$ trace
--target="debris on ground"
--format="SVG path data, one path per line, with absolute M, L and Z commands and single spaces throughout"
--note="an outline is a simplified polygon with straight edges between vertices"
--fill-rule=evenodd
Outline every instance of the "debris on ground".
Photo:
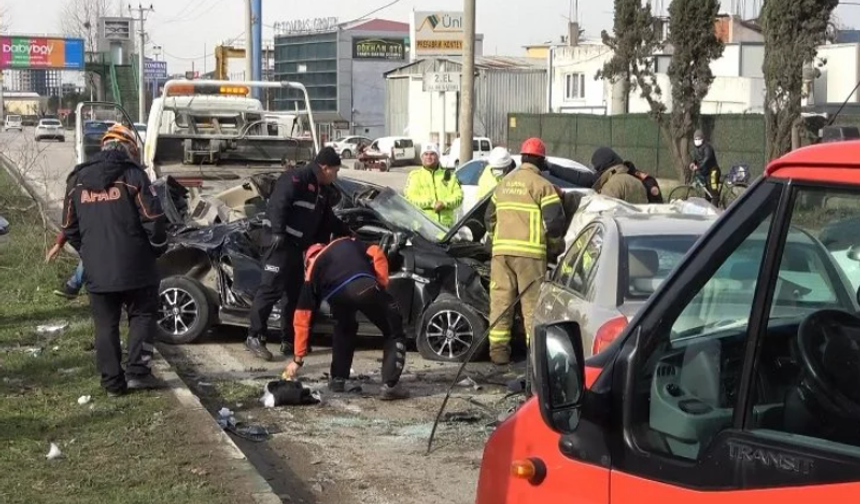
M 237 421 L 233 411 L 223 406 L 218 412 L 218 417 L 217 421 L 220 427 L 226 431 L 248 440 L 258 442 L 267 440 L 271 435 L 266 428 L 258 425 L 246 424 Z
M 43 349 L 40 347 L 36 347 L 32 348 L 28 348 L 24 350 L 32 356 L 30 357 L 37 357 L 42 354 Z
M 469 412 L 446 412 L 443 416 L 443 421 L 450 423 L 469 423 L 469 424 L 481 422 L 486 417 L 481 413 L 473 411 Z
M 91 400 L 91 396 L 89 395 L 85 395 L 78 398 L 77 403 L 80 405 L 84 405 L 88 404 Z
M 52 460 L 57 459 L 62 457 L 62 453 L 55 443 L 51 443 L 48 454 L 46 456 L 47 460 Z
M 270 381 L 265 385 L 263 395 L 260 400 L 266 408 L 271 408 L 288 405 L 310 405 L 322 403 L 322 397 L 319 391 L 313 391 L 307 387 L 303 386 L 300 381 L 289 381 L 281 379 L 282 380 Z
M 66 375 L 76 374 L 82 370 L 82 368 L 78 367 L 74 367 L 76 368 L 71 368 L 59 369 L 58 372 L 59 374 Z
M 317 493 L 323 493 L 324 490 L 322 484 L 318 482 L 316 482 L 312 487 L 313 491 Z
M 37 326 L 36 330 L 37 334 L 54 336 L 62 334 L 69 326 L 69 323 L 65 321 Z
M 466 378 L 457 383 L 457 386 L 465 388 L 471 388 L 476 391 L 482 390 L 482 388 L 475 380 L 470 377 L 466 377 Z

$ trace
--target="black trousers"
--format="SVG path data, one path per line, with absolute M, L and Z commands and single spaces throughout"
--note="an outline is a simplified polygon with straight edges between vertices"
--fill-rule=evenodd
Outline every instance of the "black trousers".
M 294 334 L 293 319 L 300 292 L 303 284 L 304 270 L 303 251 L 298 245 L 288 242 L 275 249 L 268 247 L 263 256 L 263 269 L 261 283 L 255 295 L 250 314 L 250 324 L 249 335 L 258 337 L 265 342 L 268 328 L 268 321 L 275 303 L 281 301 L 281 321 L 282 341 L 294 344 Z
M 104 388 L 111 391 L 120 391 L 126 389 L 126 375 L 130 378 L 144 377 L 152 373 L 148 363 L 155 334 L 159 304 L 158 287 L 154 286 L 131 291 L 107 293 L 97 293 L 89 292 L 90 303 L 95 327 L 95 343 L 97 367 L 101 376 L 101 383 Z M 128 344 L 128 359 L 125 372 L 122 366 L 122 354 L 119 325 L 123 306 L 126 310 L 129 325 Z
M 384 343 L 382 373 L 383 383 L 393 387 L 399 380 L 405 365 L 406 345 L 401 314 L 396 300 L 373 279 L 367 278 L 359 278 L 349 283 L 329 299 L 333 317 L 337 320 L 333 340 L 331 374 L 333 378 L 348 379 L 354 357 L 358 325 L 355 314 L 359 311 L 381 330 L 385 339 Z

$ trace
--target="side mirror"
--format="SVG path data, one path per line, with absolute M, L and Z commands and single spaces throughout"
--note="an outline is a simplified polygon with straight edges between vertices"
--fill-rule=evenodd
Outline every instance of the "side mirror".
M 531 345 L 532 349 L 535 374 L 535 382 L 541 414 L 546 424 L 558 433 L 567 434 L 574 432 L 578 426 L 585 390 L 584 353 L 580 325 L 575 322 L 559 322 L 537 327 Z

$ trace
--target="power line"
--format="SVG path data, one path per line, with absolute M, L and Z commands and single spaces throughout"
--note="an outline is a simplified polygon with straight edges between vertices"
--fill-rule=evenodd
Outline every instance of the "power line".
M 183 19 L 175 19 L 171 20 L 160 23 L 162 24 L 166 24 L 185 23 L 198 20 L 202 16 L 208 13 L 223 2 L 225 0 L 217 0 L 210 3 L 209 7 L 202 11 L 195 14 L 188 13 L 187 17 Z M 203 5 L 201 2 L 198 7 Z

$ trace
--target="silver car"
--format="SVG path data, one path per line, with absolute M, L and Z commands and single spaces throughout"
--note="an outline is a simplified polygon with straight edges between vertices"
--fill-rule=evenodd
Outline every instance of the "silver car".
M 41 119 L 35 128 L 34 137 L 37 142 L 47 139 L 53 139 L 61 142 L 65 142 L 65 131 L 61 122 L 58 119 L 49 118 L 45 119 Z
M 578 234 L 550 277 L 541 287 L 535 313 L 534 325 L 565 320 L 575 321 L 580 324 L 586 357 L 599 352 L 614 340 L 696 241 L 716 220 L 716 216 L 672 214 L 643 214 L 603 214 L 590 223 Z

